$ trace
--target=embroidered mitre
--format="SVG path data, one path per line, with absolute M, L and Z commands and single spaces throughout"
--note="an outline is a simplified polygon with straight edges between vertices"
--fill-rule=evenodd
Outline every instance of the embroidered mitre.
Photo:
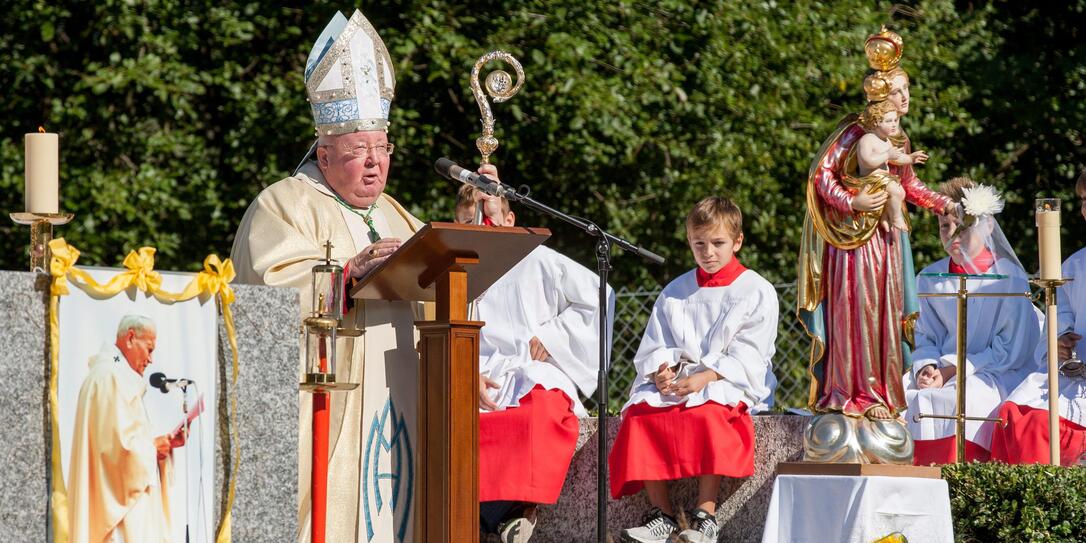
M 307 59 L 304 76 L 308 101 L 312 109 L 317 135 L 336 135 L 358 131 L 387 130 L 390 105 L 394 95 L 395 81 L 392 63 L 386 47 L 374 28 L 357 9 L 349 19 L 337 12 L 316 41 Z

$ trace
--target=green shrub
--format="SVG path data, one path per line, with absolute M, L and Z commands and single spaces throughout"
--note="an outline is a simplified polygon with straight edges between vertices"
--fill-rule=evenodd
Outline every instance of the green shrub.
M 962 542 L 998 542 L 1002 543 L 1023 542 L 1071 542 L 1086 541 L 1086 468 L 1060 468 L 1043 465 L 1026 465 L 1012 466 L 996 463 L 974 463 L 943 467 L 943 478 L 948 481 L 956 540 Z

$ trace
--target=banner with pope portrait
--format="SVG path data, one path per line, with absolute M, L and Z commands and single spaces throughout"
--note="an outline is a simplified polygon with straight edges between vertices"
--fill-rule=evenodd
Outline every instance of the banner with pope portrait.
M 227 284 L 233 276 L 230 265 L 210 256 L 200 274 L 153 271 L 154 248 L 129 253 L 124 269 L 74 267 L 79 252 L 59 239 L 51 242 L 51 365 L 50 397 L 53 434 L 53 541 L 202 542 L 229 541 L 229 522 L 215 517 L 215 458 L 219 356 L 218 351 L 219 307 L 228 316 L 233 295 Z M 231 344 L 235 343 L 232 322 L 227 322 Z

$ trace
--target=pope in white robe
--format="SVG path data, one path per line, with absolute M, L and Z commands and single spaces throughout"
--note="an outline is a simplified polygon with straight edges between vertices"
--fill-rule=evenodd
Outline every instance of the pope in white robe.
M 992 448 L 992 459 L 1010 463 L 1046 463 L 1050 462 L 1048 399 L 1048 359 L 1047 328 L 1040 336 L 1033 354 L 1037 369 L 1011 392 L 999 411 L 999 415 L 1006 424 L 996 428 Z M 1063 277 L 1076 279 L 1058 288 L 1057 336 L 1061 345 L 1059 359 L 1061 363 L 1071 358 L 1072 351 L 1080 361 L 1086 354 L 1086 255 L 1086 249 L 1081 249 L 1066 260 L 1062 267 Z M 1086 376 L 1060 374 L 1058 379 L 1059 432 L 1061 465 L 1086 464 Z M 1082 198 L 1086 199 L 1086 174 L 1077 190 Z
M 107 343 L 89 360 L 90 370 L 80 387 L 70 455 L 67 486 L 70 541 L 78 543 L 127 542 L 166 542 L 171 540 L 168 495 L 168 485 L 172 466 L 169 450 L 183 444 L 183 436 L 154 436 L 143 402 L 146 386 L 141 372 L 151 360 L 149 351 L 139 346 L 132 347 L 133 340 L 123 331 L 115 343 Z M 141 331 L 136 343 L 150 341 L 151 351 L 154 345 L 154 329 L 149 327 L 149 332 Z

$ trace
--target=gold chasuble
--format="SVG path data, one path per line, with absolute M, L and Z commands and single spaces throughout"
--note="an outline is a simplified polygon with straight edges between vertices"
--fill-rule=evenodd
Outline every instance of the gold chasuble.
M 71 543 L 136 542 L 158 543 L 170 541 L 169 509 L 167 497 L 172 464 L 169 458 L 158 460 L 151 428 L 143 403 L 146 386 L 142 377 L 132 369 L 119 349 L 108 342 L 90 361 L 90 370 L 80 388 L 77 406 L 67 484 L 70 539 Z
M 365 330 L 359 338 L 340 338 L 337 345 L 336 380 L 361 384 L 358 389 L 330 393 L 328 504 L 327 540 L 331 542 L 413 541 L 413 525 L 418 367 L 417 334 L 413 321 L 423 318 L 421 303 L 356 300 L 344 318 L 344 326 Z M 370 245 L 369 229 L 358 213 L 340 205 L 314 161 L 306 163 L 296 176 L 283 179 L 264 190 L 249 207 L 238 228 L 231 256 L 241 283 L 298 288 L 303 316 L 311 311 L 311 268 L 324 258 L 324 242 L 332 241 L 332 257 L 343 264 Z M 299 393 L 298 541 L 305 542 L 310 539 L 310 506 L 312 394 Z M 422 224 L 388 195 L 382 194 L 371 217 L 380 238 L 409 239 Z M 304 373 L 304 360 L 299 359 L 298 378 Z M 305 340 L 299 320 L 299 346 Z

